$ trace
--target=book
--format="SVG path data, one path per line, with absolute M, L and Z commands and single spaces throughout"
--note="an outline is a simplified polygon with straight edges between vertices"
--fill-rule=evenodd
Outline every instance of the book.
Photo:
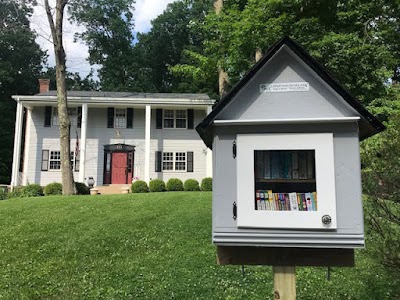
M 306 152 L 308 153 L 306 154 L 307 158 L 307 179 L 314 179 L 315 177 L 315 152 L 312 150 Z
M 265 210 L 266 209 L 265 206 L 265 194 L 263 190 L 260 190 L 260 200 L 261 206 L 260 204 L 261 210 Z
M 306 200 L 307 211 L 312 211 L 314 210 L 312 204 L 311 198 L 311 194 L 309 193 L 305 193 L 305 196 L 304 196 Z
M 270 152 L 271 160 L 271 178 L 273 179 L 277 179 L 282 178 L 281 175 L 281 158 L 280 151 L 272 151 Z
M 313 192 L 312 195 L 313 198 L 311 199 L 313 199 L 315 204 L 314 206 L 316 211 L 318 210 L 318 205 L 317 196 L 317 192 Z
M 261 206 L 260 195 L 260 190 L 256 190 L 256 204 L 257 210 L 261 210 Z
M 299 179 L 307 179 L 307 156 L 305 151 L 299 151 L 298 154 L 299 173 Z
M 263 167 L 264 175 L 263 173 L 265 179 L 270 179 L 271 177 L 271 170 L 270 151 L 263 151 Z
M 292 151 L 281 151 L 282 165 L 281 167 L 282 171 L 282 178 L 287 179 L 291 179 L 292 177 Z
M 268 195 L 269 205 L 269 209 L 274 211 L 275 209 L 274 202 L 274 198 L 272 190 L 269 190 L 267 191 Z
M 298 155 L 298 151 L 291 151 L 292 153 L 292 178 L 294 179 L 298 179 L 299 177 L 299 170 Z
M 290 209 L 290 210 L 294 211 L 298 211 L 299 210 L 298 206 L 297 197 L 297 193 L 293 192 L 288 194 L 289 195 Z
M 260 151 L 254 151 L 255 167 L 255 177 L 258 178 L 262 178 L 264 177 L 263 162 L 264 164 L 263 159 L 262 152 Z

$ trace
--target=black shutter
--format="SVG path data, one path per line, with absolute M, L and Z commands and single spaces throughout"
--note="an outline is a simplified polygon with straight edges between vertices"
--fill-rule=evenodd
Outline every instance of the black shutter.
M 82 107 L 78 107 L 78 109 L 77 114 L 78 112 L 77 119 L 77 127 L 80 128 L 81 128 L 82 120 Z
M 45 116 L 44 127 L 50 127 L 51 125 L 52 108 L 51 106 L 45 106 Z
M 188 129 L 194 129 L 194 111 L 193 109 L 189 109 L 187 110 L 188 122 Z
M 44 171 L 48 171 L 49 154 L 49 150 L 42 150 L 42 163 L 41 170 Z
M 162 171 L 161 167 L 162 163 L 162 152 L 160 151 L 156 151 L 155 154 L 155 172 L 160 172 Z
M 162 109 L 156 109 L 156 129 L 162 129 Z
M 107 110 L 107 128 L 114 128 L 114 108 L 110 107 Z
M 127 128 L 133 128 L 133 108 L 127 108 Z
M 194 161 L 194 153 L 192 152 L 187 152 L 187 172 L 193 172 L 194 164 L 193 159 Z

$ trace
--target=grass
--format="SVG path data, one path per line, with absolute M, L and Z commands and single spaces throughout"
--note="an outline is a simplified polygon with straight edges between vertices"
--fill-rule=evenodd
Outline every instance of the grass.
M 246 266 L 244 277 L 239 266 L 220 266 L 216 265 L 215 248 L 211 243 L 211 192 L 170 192 L 162 193 L 115 195 L 25 198 L 0 201 L 0 299 L 273 299 L 272 269 L 266 266 Z M 400 294 L 400 282 L 394 279 L 364 251 L 357 251 L 356 268 L 333 268 L 330 281 L 326 279 L 326 268 L 297 268 L 297 287 L 298 299 L 397 299 Z

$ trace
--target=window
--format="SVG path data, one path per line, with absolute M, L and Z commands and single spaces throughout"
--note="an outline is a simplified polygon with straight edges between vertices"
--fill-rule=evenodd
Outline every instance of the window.
M 61 156 L 60 151 L 55 151 L 43 150 L 42 153 L 42 171 L 55 170 L 60 170 L 61 168 Z M 79 163 L 80 161 L 78 152 L 76 156 L 74 151 L 71 151 L 70 154 L 71 164 L 74 172 L 75 171 L 79 171 Z
M 77 126 L 78 114 L 78 109 L 76 108 L 68 108 L 68 113 L 71 125 L 73 126 Z M 52 125 L 54 126 L 58 126 L 59 124 L 58 112 L 58 108 L 57 107 L 53 107 L 52 118 Z
M 126 128 L 126 109 L 115 109 L 115 128 Z
M 157 151 L 155 158 L 155 171 L 158 172 L 166 171 L 189 172 L 193 172 L 193 152 L 165 152 Z
M 60 151 L 50 151 L 50 157 L 49 164 L 50 162 L 49 169 L 52 170 L 59 170 L 61 167 L 61 160 Z
M 236 187 L 238 198 L 238 216 L 237 221 L 238 227 L 263 228 L 303 228 L 336 229 L 336 204 L 333 133 L 269 133 L 267 134 L 238 134 L 236 139 L 237 149 L 236 159 L 237 163 L 238 180 L 241 184 Z M 323 221 L 326 217 L 330 219 L 329 224 Z
M 163 110 L 163 127 L 166 128 L 181 128 L 186 129 L 187 127 L 187 110 Z

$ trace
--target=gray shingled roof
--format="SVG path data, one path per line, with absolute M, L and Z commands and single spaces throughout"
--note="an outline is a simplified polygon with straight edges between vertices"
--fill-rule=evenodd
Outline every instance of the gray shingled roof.
M 66 96 L 75 97 L 96 97 L 119 98 L 150 98 L 155 99 L 153 98 L 168 99 L 183 99 L 204 100 L 210 100 L 209 96 L 205 94 L 180 93 L 144 93 L 122 92 L 114 92 L 92 91 L 68 91 Z M 51 91 L 35 94 L 38 96 L 56 96 L 56 91 Z

